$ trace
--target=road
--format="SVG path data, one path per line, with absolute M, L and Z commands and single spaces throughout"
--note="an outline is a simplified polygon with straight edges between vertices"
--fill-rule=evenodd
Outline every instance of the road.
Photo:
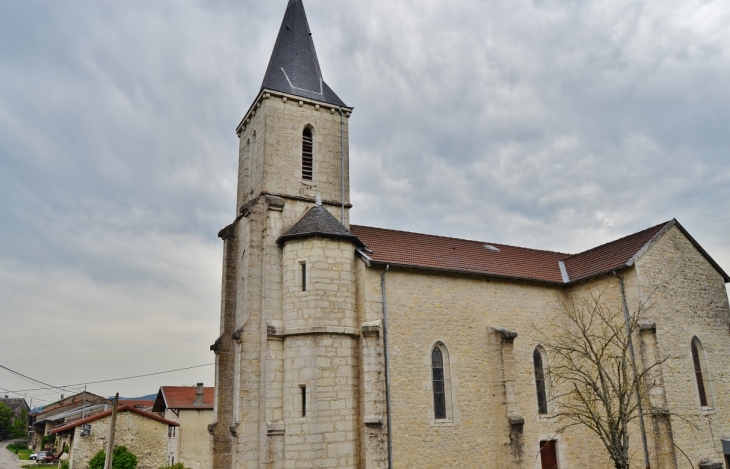
M 0 442 L 0 469 L 21 469 L 21 465 L 15 454 L 7 450 L 6 446 L 12 442 L 7 441 L 5 442 Z

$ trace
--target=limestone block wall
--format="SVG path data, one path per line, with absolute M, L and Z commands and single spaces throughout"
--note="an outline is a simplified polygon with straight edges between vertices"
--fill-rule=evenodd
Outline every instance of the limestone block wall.
M 656 336 L 658 355 L 670 358 L 662 367 L 668 409 L 676 415 L 671 420 L 675 443 L 689 456 L 696 467 L 702 459 L 723 462 L 721 439 L 730 437 L 730 372 L 727 367 L 730 362 L 730 309 L 723 279 L 679 229 L 673 227 L 637 262 L 640 296 L 651 303 L 649 318 L 656 323 Z M 711 383 L 707 385 L 714 404 L 710 407 L 701 409 L 691 353 L 691 341 L 696 335 L 704 346 Z M 685 457 L 679 453 L 680 467 L 687 462 Z M 694 425 L 687 424 L 682 418 L 690 420 Z
M 323 200 L 341 201 L 341 136 L 344 135 L 345 177 L 345 202 L 349 205 L 349 152 L 348 117 L 344 116 L 344 132 L 341 134 L 341 123 L 339 111 L 334 112 L 332 107 L 306 100 L 300 101 L 276 95 L 262 98 L 256 106 L 250 122 L 240 134 L 239 151 L 239 175 L 238 208 L 263 191 L 272 194 L 283 194 L 313 199 L 319 193 Z M 314 181 L 302 181 L 302 132 L 306 126 L 312 126 L 314 142 Z M 248 153 L 252 162 L 247 164 Z
M 138 469 L 157 469 L 167 464 L 168 425 L 159 421 L 142 416 L 133 412 L 122 411 L 117 414 L 117 425 L 115 439 L 115 446 L 125 446 L 138 457 Z M 70 468 L 75 469 L 86 469 L 91 458 L 100 451 L 106 451 L 111 421 L 111 416 L 90 422 L 91 428 L 91 434 L 84 437 L 80 436 L 81 426 L 75 429 L 72 448 L 70 452 Z
M 463 276 L 436 275 L 393 269 L 387 276 L 387 293 L 390 327 L 390 355 L 392 402 L 394 468 L 484 467 L 486 460 L 495 467 L 539 468 L 539 440 L 557 439 L 561 469 L 610 467 L 599 440 L 581 429 L 572 429 L 561 435 L 555 435 L 556 425 L 538 413 L 532 355 L 541 338 L 538 331 L 554 316 L 561 290 L 557 288 Z M 442 343 L 448 352 L 448 368 L 450 376 L 450 418 L 440 422 L 434 419 L 431 373 L 431 352 L 435 343 Z M 521 413 L 524 423 L 521 446 L 516 446 L 511 435 L 508 404 Z M 505 360 L 492 331 L 498 327 L 517 334 Z M 510 367 L 510 383 L 505 382 L 503 367 Z M 373 268 L 370 275 L 380 277 Z
M 345 327 L 354 329 L 359 327 L 356 309 L 356 289 L 354 267 L 354 245 L 350 242 L 319 238 L 308 238 L 288 241 L 283 249 L 283 296 L 284 326 L 288 329 L 334 326 Z M 306 290 L 303 290 L 303 267 L 306 266 Z
M 358 399 L 357 338 L 341 335 L 322 334 L 293 336 L 285 339 L 284 389 L 285 455 L 285 468 L 317 467 L 344 468 L 356 468 L 359 459 L 357 443 L 358 439 Z

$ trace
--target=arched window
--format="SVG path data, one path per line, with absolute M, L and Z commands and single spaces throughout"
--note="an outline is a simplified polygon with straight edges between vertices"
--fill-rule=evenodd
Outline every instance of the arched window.
M 247 191 L 249 187 L 250 177 L 250 171 L 251 149 L 251 141 L 252 140 L 248 139 L 245 146 L 244 155 L 242 165 L 243 176 L 244 182 L 244 187 Z
M 546 375 L 544 353 L 539 346 L 534 350 L 533 357 L 534 369 L 538 408 L 538 414 L 548 414 L 548 399 Z
M 431 354 L 432 387 L 433 391 L 434 417 L 435 420 L 447 420 L 452 418 L 450 374 L 448 357 L 448 353 L 445 346 L 441 343 L 437 343 L 433 348 Z
M 250 185 L 253 185 L 254 181 L 253 182 L 255 172 L 255 168 L 254 164 L 256 157 L 258 148 L 257 145 L 257 134 L 255 130 L 252 135 L 251 142 L 251 150 L 249 160 L 248 169 Z
M 313 181 L 313 136 L 311 127 L 308 127 L 303 130 L 302 145 L 302 179 L 308 181 Z
M 691 344 L 691 350 L 694 370 L 700 401 L 700 405 L 703 407 L 712 407 L 713 405 L 711 391 L 711 383 L 708 372 L 704 349 L 700 340 L 696 337 L 693 337 Z

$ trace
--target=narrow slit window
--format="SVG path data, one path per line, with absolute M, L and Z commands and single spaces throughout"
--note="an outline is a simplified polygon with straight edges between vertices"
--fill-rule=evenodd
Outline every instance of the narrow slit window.
M 302 418 L 306 418 L 306 386 L 301 386 L 301 414 Z
M 307 267 L 306 263 L 302 263 L 301 266 L 301 279 L 302 291 L 305 292 L 307 291 Z
M 313 181 L 313 136 L 310 128 L 305 128 L 303 132 L 302 145 L 302 180 Z
M 543 358 L 540 350 L 535 348 L 533 355 L 536 389 L 537 394 L 538 410 L 539 414 L 548 414 L 547 391 L 545 377 L 545 372 L 543 362 Z
M 432 372 L 433 388 L 434 410 L 434 417 L 438 420 L 447 418 L 446 411 L 446 399 L 445 378 L 443 354 L 438 346 L 432 350 Z
M 708 386 L 709 382 L 707 372 L 703 346 L 697 337 L 692 340 L 691 349 L 694 369 L 700 401 L 700 405 L 703 407 L 709 407 L 711 406 L 708 393 Z

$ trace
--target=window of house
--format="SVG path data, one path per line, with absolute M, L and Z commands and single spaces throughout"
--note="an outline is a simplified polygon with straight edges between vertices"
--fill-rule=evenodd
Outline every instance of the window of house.
M 691 349 L 694 372 L 696 380 L 700 403 L 701 407 L 709 408 L 713 407 L 711 392 L 711 383 L 709 377 L 704 349 L 700 340 L 696 337 L 694 337 L 691 343 Z
M 534 350 L 533 357 L 536 389 L 538 408 L 538 413 L 543 415 L 548 413 L 548 400 L 546 376 L 544 353 L 544 351 L 539 347 Z
M 307 291 L 307 266 L 306 262 L 302 262 L 301 265 L 301 283 L 302 291 L 305 292 Z
M 450 371 L 448 361 L 448 353 L 445 346 L 440 342 L 433 347 L 431 355 L 431 361 L 434 420 L 448 420 L 452 418 L 451 399 Z
M 302 179 L 308 181 L 313 181 L 313 136 L 311 128 L 308 127 L 303 130 L 302 147 Z

